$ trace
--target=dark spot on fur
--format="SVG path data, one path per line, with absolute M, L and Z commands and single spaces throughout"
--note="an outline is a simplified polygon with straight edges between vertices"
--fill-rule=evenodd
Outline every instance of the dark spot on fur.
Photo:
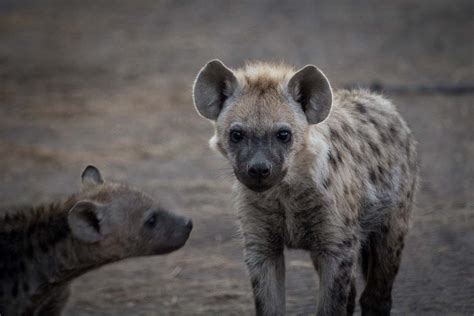
M 326 177 L 322 183 L 324 188 L 327 189 L 330 187 L 331 183 L 331 179 L 330 177 Z
M 356 104 L 356 108 L 359 113 L 363 114 L 367 113 L 367 111 L 364 105 L 360 103 L 356 103 L 355 106 Z
M 22 286 L 23 287 L 23 291 L 26 293 L 28 293 L 30 289 L 29 284 L 26 282 L 24 282 Z
M 389 229 L 387 225 L 382 225 L 381 229 L 382 233 L 387 234 L 389 231 Z
M 337 161 L 335 160 L 333 155 L 331 151 L 329 151 L 328 155 L 328 159 L 333 168 L 336 170 L 338 166 L 337 165 Z
M 348 134 L 352 134 L 353 132 L 353 131 L 352 127 L 348 125 L 348 124 L 344 122 L 343 124 L 342 122 L 342 127 L 341 125 L 343 131 Z
M 371 149 L 374 153 L 375 154 L 378 156 L 380 156 L 381 153 L 379 147 L 374 143 L 370 141 L 368 143 Z
M 363 161 L 362 157 L 359 152 L 352 152 L 352 155 L 357 163 L 359 164 L 362 163 L 362 159 Z
M 392 139 L 396 139 L 398 136 L 398 132 L 394 124 L 391 124 L 389 128 L 390 136 L 391 134 Z
M 256 290 L 259 289 L 259 282 L 258 278 L 251 278 L 251 282 L 252 288 Z
M 18 283 L 16 282 L 15 281 L 12 287 L 11 294 L 13 298 L 16 298 L 18 295 Z
M 344 225 L 346 226 L 350 226 L 351 222 L 351 218 L 349 217 L 345 217 L 344 220 Z
M 305 250 L 310 250 L 316 243 L 317 234 L 315 232 L 316 226 L 315 228 L 315 223 L 317 223 L 320 209 L 324 206 L 318 204 L 317 206 L 299 211 L 297 214 L 298 218 L 305 218 L 306 220 L 301 222 L 301 235 L 299 239 L 298 248 Z
M 26 254 L 28 259 L 32 259 L 34 255 L 34 250 L 32 244 L 31 246 L 31 242 L 30 241 L 26 247 Z
M 39 245 L 40 250 L 44 253 L 47 253 L 48 251 L 48 245 L 44 240 L 40 240 Z
M 20 261 L 19 265 L 20 271 L 21 273 L 25 273 L 26 271 L 26 265 L 24 261 L 22 261 L 24 260 Z
M 341 137 L 340 141 L 341 145 L 345 148 L 352 154 L 353 149 L 352 148 L 343 137 L 342 139 Z
M 377 129 L 381 128 L 380 127 L 379 123 L 373 118 L 371 118 L 373 117 L 369 118 L 369 122 Z
M 384 168 L 379 164 L 378 167 L 378 171 L 381 176 L 383 176 L 385 172 Z
M 335 149 L 335 151 L 336 159 L 337 159 L 339 163 L 343 163 L 342 156 L 343 155 L 341 155 L 339 150 Z
M 352 241 L 349 237 L 348 239 L 345 239 L 342 243 L 344 247 L 348 248 L 352 247 Z
M 370 180 L 373 184 L 376 184 L 377 180 L 377 178 L 376 174 L 374 170 L 370 170 L 369 174 Z
M 348 195 L 349 193 L 349 189 L 347 185 L 348 184 L 344 184 L 343 189 L 345 195 Z
M 400 257 L 401 253 L 402 250 L 400 248 L 396 250 L 396 254 L 395 254 L 397 258 Z

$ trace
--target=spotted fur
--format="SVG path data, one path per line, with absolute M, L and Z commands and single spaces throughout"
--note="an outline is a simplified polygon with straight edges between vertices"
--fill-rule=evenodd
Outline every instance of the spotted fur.
M 342 90 L 332 91 L 324 76 L 313 66 L 302 68 L 312 71 L 310 86 L 292 90 L 292 80 L 299 72 L 287 66 L 261 63 L 251 64 L 240 70 L 232 71 L 216 60 L 202 69 L 196 80 L 194 91 L 196 109 L 215 124 L 215 134 L 210 141 L 211 147 L 227 158 L 235 171 L 234 196 L 244 243 L 244 253 L 254 295 L 257 315 L 285 315 L 285 281 L 284 248 L 304 249 L 309 252 L 320 279 L 317 315 L 351 315 L 355 307 L 356 290 L 354 280 L 355 266 L 360 261 L 366 284 L 360 302 L 363 315 L 389 315 L 391 306 L 391 291 L 400 263 L 405 236 L 408 231 L 410 215 L 417 183 L 417 165 L 416 144 L 412 134 L 392 103 L 382 96 L 363 90 L 346 91 Z M 261 192 L 252 189 L 239 174 L 246 171 L 239 170 L 248 163 L 229 140 L 229 131 L 236 122 L 244 126 L 247 134 L 260 139 L 282 121 L 291 127 L 293 141 L 283 153 L 283 162 L 276 172 L 283 174 Z M 306 108 L 312 106 L 313 110 L 328 113 L 319 117 Z M 321 107 L 331 94 L 330 110 Z M 260 151 L 260 147 L 245 147 L 247 151 Z M 226 87 L 226 91 L 216 97 L 220 87 Z M 208 106 L 218 106 L 218 111 L 209 111 Z M 261 145 L 268 151 L 273 150 L 272 145 Z
M 60 315 L 69 295 L 69 285 L 74 278 L 100 266 L 129 257 L 166 253 L 181 247 L 189 236 L 191 222 L 163 210 L 147 195 L 122 184 L 104 183 L 96 168 L 89 166 L 83 174 L 83 190 L 62 202 L 29 207 L 4 209 L 0 214 L 0 316 L 49 316 Z M 149 217 L 155 214 L 160 214 L 153 227 L 149 227 Z M 97 232 L 99 236 L 98 240 L 91 241 L 86 231 Z M 79 211 L 83 211 L 79 220 L 71 215 Z M 98 209 L 90 208 L 77 208 L 86 205 L 98 205 Z

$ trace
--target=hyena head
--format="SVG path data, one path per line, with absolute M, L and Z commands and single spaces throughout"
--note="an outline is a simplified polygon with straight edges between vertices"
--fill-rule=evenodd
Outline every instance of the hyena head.
M 296 153 L 304 148 L 309 126 L 324 121 L 329 114 L 332 102 L 332 91 L 328 80 L 318 68 L 309 64 L 296 72 L 288 66 L 259 63 L 247 65 L 244 69 L 233 71 L 216 59 L 206 64 L 199 73 L 195 82 L 193 92 L 195 106 L 200 115 L 214 122 L 215 134 L 210 142 L 212 148 L 224 155 L 231 163 L 238 180 L 251 190 L 261 192 L 269 189 L 284 179 L 295 158 Z
M 82 173 L 82 191 L 74 197 L 75 204 L 68 212 L 68 223 L 73 237 L 80 242 L 88 244 L 94 249 L 102 253 L 104 258 L 115 259 L 168 253 L 182 247 L 187 240 L 192 229 L 192 220 L 174 214 L 164 209 L 149 196 L 125 185 L 112 183 L 104 181 L 98 169 L 89 165 Z

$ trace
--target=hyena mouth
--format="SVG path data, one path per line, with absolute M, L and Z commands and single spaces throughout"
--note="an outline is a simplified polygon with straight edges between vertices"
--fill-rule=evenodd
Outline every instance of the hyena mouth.
M 257 193 L 261 193 L 266 191 L 272 188 L 280 183 L 284 178 L 286 174 L 286 170 L 282 170 L 273 174 L 269 178 L 263 179 L 258 179 L 252 178 L 235 170 L 235 174 L 238 181 L 242 183 L 246 187 L 250 190 Z
M 273 179 L 264 181 L 260 180 L 244 179 L 239 178 L 237 179 L 249 189 L 254 192 L 261 193 L 266 191 L 270 189 L 276 185 L 280 182 L 280 177 Z
M 270 184 L 252 185 L 246 184 L 244 183 L 249 189 L 255 192 L 260 193 L 264 192 L 268 190 L 274 186 L 273 184 L 269 185 Z

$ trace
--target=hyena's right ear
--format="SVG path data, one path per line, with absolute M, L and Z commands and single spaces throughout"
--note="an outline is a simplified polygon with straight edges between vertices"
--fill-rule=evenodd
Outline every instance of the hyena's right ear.
M 100 172 L 96 167 L 92 165 L 88 165 L 84 170 L 82 173 L 81 177 L 82 185 L 83 188 L 96 186 L 104 183 L 103 177 L 102 176 Z
M 288 90 L 293 99 L 301 105 L 309 124 L 316 124 L 321 122 L 327 118 L 330 112 L 332 104 L 332 90 L 329 82 L 325 75 L 315 65 L 307 65 L 295 73 L 288 83 Z
M 221 112 L 224 103 L 227 98 L 231 96 L 235 89 L 237 84 L 237 80 L 233 72 L 220 61 L 216 59 L 209 62 L 201 69 L 195 81 L 193 89 L 193 94 L 194 104 L 199 114 L 205 118 L 212 120 L 216 120 Z

